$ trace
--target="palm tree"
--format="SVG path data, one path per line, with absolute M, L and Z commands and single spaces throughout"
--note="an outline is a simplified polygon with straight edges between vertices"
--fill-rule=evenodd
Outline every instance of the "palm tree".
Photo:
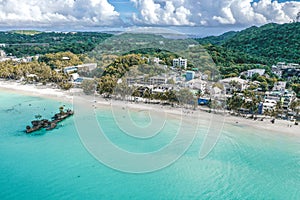
M 150 89 L 145 89 L 143 93 L 143 98 L 144 98 L 148 100 L 150 99 L 151 95 L 150 91 L 148 90 Z
M 230 88 L 232 88 L 232 92 L 236 92 L 241 90 L 241 84 L 239 82 L 235 81 L 230 81 L 229 86 L 230 84 Z
M 251 91 L 245 90 L 244 93 L 245 97 L 251 100 L 246 103 L 246 107 L 250 109 L 252 112 L 252 117 L 256 117 L 257 115 L 259 103 L 263 100 L 262 99 L 261 95 L 257 94 L 253 91 Z
M 175 102 L 179 102 L 178 101 L 177 97 L 174 91 L 173 90 L 169 90 L 165 92 L 165 94 L 167 98 L 167 99 L 172 106 L 173 106 Z
M 234 111 L 235 112 L 239 113 L 239 109 L 242 108 L 243 104 L 244 106 L 244 99 L 240 96 L 235 93 L 234 94 L 231 98 L 230 97 L 227 101 L 227 105 L 229 109 Z
M 290 105 L 291 110 L 292 108 L 293 113 L 297 113 L 296 114 L 297 117 L 299 115 L 300 105 L 300 100 L 298 99 L 293 99 Z
M 278 101 L 275 108 L 275 119 L 280 113 L 280 118 L 282 118 L 283 110 L 283 103 L 280 101 Z
M 178 94 L 176 95 L 180 104 L 187 106 L 191 104 L 194 104 L 195 99 L 193 94 L 190 90 L 185 88 L 186 89 L 182 89 L 176 93 Z

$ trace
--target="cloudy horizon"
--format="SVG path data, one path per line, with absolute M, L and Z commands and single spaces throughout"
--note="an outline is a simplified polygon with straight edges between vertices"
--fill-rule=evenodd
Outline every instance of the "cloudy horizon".
M 71 31 L 94 30 L 125 30 L 131 27 L 166 27 L 189 34 L 196 34 L 203 31 L 200 35 L 219 34 L 232 30 L 240 30 L 254 25 L 259 26 L 269 23 L 288 23 L 295 20 L 300 9 L 300 2 L 284 0 L 279 1 L 269 0 L 217 0 L 213 1 L 209 0 L 54 0 L 50 1 L 38 0 L 0 0 L 0 30 L 23 29 L 52 30 L 66 30 Z

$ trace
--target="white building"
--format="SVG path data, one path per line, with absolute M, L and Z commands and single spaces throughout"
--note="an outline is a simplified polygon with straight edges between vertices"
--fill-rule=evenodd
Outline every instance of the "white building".
M 261 76 L 265 74 L 265 69 L 251 69 L 253 70 L 248 70 L 247 73 L 247 77 L 250 78 L 255 74 L 257 73 L 258 74 Z
M 76 66 L 79 72 L 80 71 L 88 71 L 86 72 L 94 70 L 97 68 L 97 63 L 86 63 L 88 64 L 84 64 Z
M 78 73 L 74 73 L 70 75 L 71 79 L 74 81 L 80 77 Z
M 191 80 L 187 82 L 186 81 L 185 87 L 191 88 L 192 89 L 201 90 L 202 92 L 205 91 L 205 90 L 207 86 L 207 82 L 203 80 L 199 79 L 194 79 L 192 80 Z
M 6 53 L 2 50 L 0 50 L 0 57 L 4 58 L 5 56 L 6 58 Z
M 143 85 L 162 85 L 167 83 L 167 78 L 164 76 L 156 76 L 148 78 L 147 78 L 143 76 L 138 76 L 136 77 L 127 77 L 126 80 L 127 84 L 130 85 L 138 84 Z
M 248 81 L 245 80 L 237 77 L 230 77 L 232 78 L 228 78 L 220 80 L 220 84 L 221 82 L 224 86 L 227 92 L 229 89 L 231 92 L 233 86 L 232 86 L 234 82 L 237 83 L 236 89 L 240 89 L 238 90 L 242 91 L 248 88 L 249 86 Z
M 139 84 L 143 84 L 145 83 L 145 79 L 144 76 L 139 76 L 135 77 L 127 77 L 126 80 L 127 84 L 130 85 Z
M 295 69 L 300 67 L 300 65 L 295 63 L 290 63 L 280 62 L 278 63 L 277 63 L 276 67 L 280 69 L 280 70 L 287 69 Z
M 154 64 L 159 64 L 160 63 L 160 59 L 156 57 L 154 58 L 153 59 Z
M 182 59 L 181 57 L 177 59 L 173 59 L 173 67 L 181 67 L 185 69 L 186 69 L 187 65 L 187 59 Z
M 62 57 L 62 60 L 70 60 L 70 58 L 66 56 Z
M 276 66 L 281 69 L 285 68 L 286 64 L 285 62 L 278 62 Z
M 282 71 L 280 67 L 273 65 L 272 68 L 272 73 L 276 74 L 278 77 L 282 77 Z
M 152 77 L 149 79 L 150 85 L 160 85 L 168 83 L 167 82 L 167 78 L 163 76 L 154 76 L 156 77 Z
M 169 91 L 173 89 L 173 87 L 169 85 L 159 85 L 161 86 L 153 87 L 151 91 L 153 92 L 151 93 L 165 93 L 163 92 Z
M 265 103 L 267 102 L 263 103 L 263 112 L 267 111 L 265 110 L 271 111 L 275 109 L 276 108 L 276 104 L 272 103 Z
M 64 71 L 65 74 L 68 74 L 77 73 L 78 69 L 76 66 L 68 66 L 70 67 L 65 67 L 63 71 Z
M 277 101 L 273 99 L 266 99 L 265 98 L 264 103 L 271 103 L 276 105 L 277 103 Z
M 279 91 L 283 93 L 285 92 L 287 82 L 280 81 L 276 83 L 275 82 L 273 89 L 273 91 Z

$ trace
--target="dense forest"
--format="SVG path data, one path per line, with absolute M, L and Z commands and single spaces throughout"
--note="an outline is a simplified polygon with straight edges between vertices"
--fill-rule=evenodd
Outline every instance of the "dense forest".
M 94 32 L 68 32 L 70 33 L 53 32 L 19 31 L 12 31 L 8 32 L 0 32 L 0 44 L 5 44 L 5 47 L 1 48 L 9 55 L 18 56 L 16 57 L 32 56 L 38 54 L 44 54 L 51 53 L 64 52 L 69 51 L 76 54 L 80 54 L 88 52 L 92 50 L 100 43 L 111 36 L 111 34 L 102 33 Z
M 239 32 L 229 32 L 224 34 L 220 36 L 212 36 L 200 39 L 196 39 L 200 44 L 207 45 L 209 44 L 218 46 L 219 49 L 229 55 L 233 53 L 241 57 L 239 62 L 250 63 L 257 63 L 270 65 L 274 64 L 278 62 L 285 62 L 300 63 L 300 23 L 276 24 L 272 23 L 259 27 L 254 26 Z

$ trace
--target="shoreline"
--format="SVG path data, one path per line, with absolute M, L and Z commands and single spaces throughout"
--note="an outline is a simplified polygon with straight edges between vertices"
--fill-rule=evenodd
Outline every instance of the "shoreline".
M 124 101 L 117 100 L 105 99 L 99 96 L 88 96 L 84 94 L 80 89 L 72 89 L 68 91 L 64 91 L 59 89 L 53 88 L 50 86 L 26 84 L 19 83 L 15 81 L 0 80 L 0 92 L 3 91 L 16 93 L 24 95 L 33 96 L 67 102 L 72 103 L 74 96 L 81 98 L 92 103 L 95 108 L 107 107 L 111 106 L 112 101 L 114 106 L 118 106 L 123 109 L 124 107 L 139 111 L 144 110 L 152 110 L 158 113 L 165 113 L 169 116 L 177 118 L 179 117 L 183 117 L 183 119 L 191 120 L 195 121 L 195 117 L 201 116 L 200 120 L 206 120 L 210 119 L 215 114 L 204 111 L 200 109 L 195 110 L 183 108 L 176 108 L 169 106 L 165 106 L 152 104 L 136 103 Z M 242 126 L 251 128 L 255 129 L 259 131 L 267 131 L 271 133 L 278 133 L 284 135 L 290 135 L 300 137 L 300 125 L 292 125 L 290 128 L 291 122 L 288 121 L 276 119 L 274 124 L 270 123 L 270 119 L 266 119 L 263 121 L 248 119 L 241 117 L 225 114 L 225 124 L 228 124 L 232 126 Z M 191 122 L 194 124 L 196 122 Z

